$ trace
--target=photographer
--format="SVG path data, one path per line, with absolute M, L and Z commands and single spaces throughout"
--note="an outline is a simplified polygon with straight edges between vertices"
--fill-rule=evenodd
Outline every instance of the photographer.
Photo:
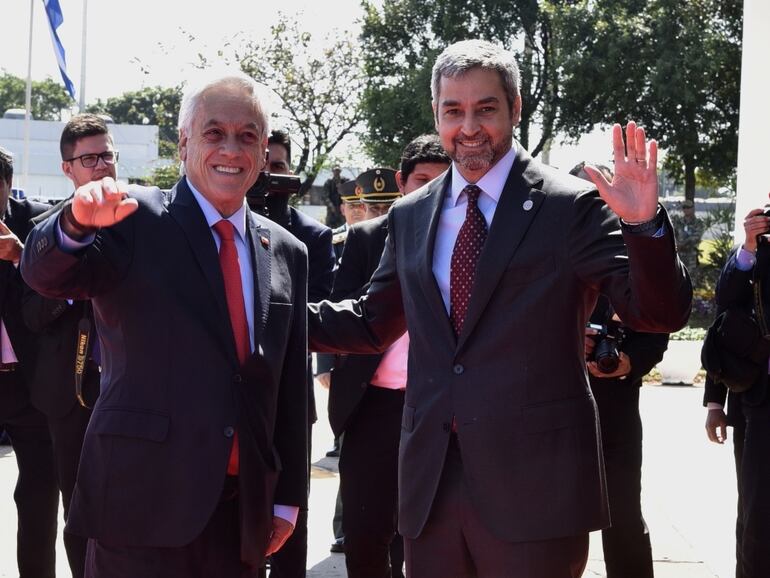
M 767 372 L 762 371 L 758 380 L 749 390 L 737 395 L 730 393 L 730 403 L 738 401 L 745 417 L 745 438 L 741 460 L 736 450 L 736 465 L 740 460 L 739 483 L 739 511 L 742 515 L 743 534 L 738 536 L 740 549 L 739 562 L 743 566 L 735 573 L 742 578 L 755 578 L 768 576 L 770 571 L 770 550 L 767 546 L 770 539 L 770 494 L 767 490 L 770 480 L 767 456 L 770 449 L 770 401 L 767 394 Z M 753 310 L 760 328 L 766 328 L 768 322 L 766 308 L 770 300 L 768 292 L 770 265 L 770 246 L 764 237 L 770 230 L 770 219 L 767 208 L 750 210 L 744 221 L 745 240 L 739 249 L 732 253 L 721 274 L 716 293 L 718 312 L 734 309 Z M 705 398 L 709 409 L 707 428 L 710 438 L 724 439 L 727 419 L 722 420 L 721 400 Z M 740 420 L 735 420 L 734 442 L 740 443 Z M 755 307 L 755 291 L 758 287 L 758 301 Z
M 606 298 L 601 296 L 590 319 L 590 325 L 600 326 L 607 331 L 607 335 L 596 338 L 605 332 L 591 327 L 586 328 L 586 356 L 591 388 L 598 408 L 609 498 L 611 527 L 602 531 L 602 538 L 607 578 L 651 578 L 653 574 L 652 555 L 648 530 L 641 511 L 642 422 L 639 412 L 639 390 L 643 378 L 662 358 L 668 344 L 668 335 L 635 332 L 623 326 Z M 617 368 L 605 373 L 593 357 L 599 349 L 611 357 L 613 344 L 617 347 Z M 613 368 L 602 365 L 606 371 Z

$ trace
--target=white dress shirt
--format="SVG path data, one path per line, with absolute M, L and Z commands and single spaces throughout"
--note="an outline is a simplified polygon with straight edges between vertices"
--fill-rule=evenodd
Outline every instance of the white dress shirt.
M 447 312 L 450 313 L 450 279 L 451 259 L 457 237 L 465 219 L 467 207 L 467 196 L 462 191 L 469 184 L 459 171 L 453 161 L 451 171 L 451 187 L 443 202 L 435 242 L 432 269 L 442 296 Z M 489 229 L 491 226 L 500 197 L 516 156 L 515 144 L 476 184 L 482 191 L 477 202 Z

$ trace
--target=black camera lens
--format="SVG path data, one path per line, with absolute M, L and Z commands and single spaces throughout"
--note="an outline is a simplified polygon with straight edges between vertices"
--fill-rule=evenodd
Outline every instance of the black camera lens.
M 619 364 L 619 355 L 615 339 L 606 337 L 597 343 L 594 353 L 594 359 L 600 372 L 607 374 L 615 372 L 618 368 Z

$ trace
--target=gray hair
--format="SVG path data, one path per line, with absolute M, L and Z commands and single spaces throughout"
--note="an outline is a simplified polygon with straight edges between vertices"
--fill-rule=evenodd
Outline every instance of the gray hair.
M 510 107 L 519 95 L 520 77 L 520 72 L 513 53 L 487 41 L 475 39 L 457 42 L 447 47 L 437 58 L 432 70 L 432 78 L 431 89 L 433 102 L 437 104 L 440 94 L 440 82 L 442 77 L 453 78 L 458 77 L 475 68 L 489 69 L 498 72 Z
M 0 180 L 8 184 L 11 184 L 13 177 L 13 154 L 5 148 L 0 147 Z
M 228 71 L 227 73 L 214 75 L 210 73 L 187 86 L 181 101 L 178 120 L 178 130 L 188 133 L 192 127 L 192 123 L 201 95 L 209 89 L 219 86 L 229 86 L 242 89 L 250 94 L 256 109 L 258 113 L 263 132 L 263 136 L 269 133 L 269 112 L 262 97 L 263 87 L 252 78 L 240 71 Z

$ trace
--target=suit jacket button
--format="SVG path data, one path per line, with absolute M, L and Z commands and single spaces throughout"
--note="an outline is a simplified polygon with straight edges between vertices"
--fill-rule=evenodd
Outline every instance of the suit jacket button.
M 464 366 L 461 364 L 458 364 L 454 365 L 453 370 L 454 374 L 459 375 L 461 375 L 464 371 Z
M 231 426 L 226 426 L 223 432 L 225 437 L 230 438 L 232 438 L 235 432 L 234 428 Z
M 233 382 L 236 383 L 240 383 L 244 380 L 243 379 L 241 375 L 242 374 L 236 373 L 237 374 L 233 375 Z

